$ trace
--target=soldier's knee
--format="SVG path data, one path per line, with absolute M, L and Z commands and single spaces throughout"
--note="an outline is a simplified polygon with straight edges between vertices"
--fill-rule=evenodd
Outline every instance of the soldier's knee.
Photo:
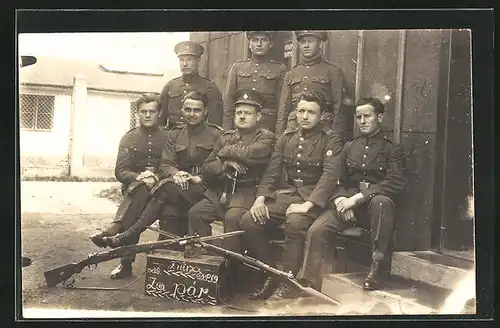
M 250 231 L 261 230 L 258 228 L 260 228 L 254 221 L 250 213 L 250 211 L 247 211 L 241 218 L 240 223 L 239 221 L 239 226 L 242 230 L 246 231 Z
M 375 195 L 370 201 L 370 206 L 377 207 L 387 207 L 387 206 L 391 207 L 395 204 L 394 203 L 391 198 L 388 197 L 383 195 Z
M 133 197 L 148 197 L 149 195 L 149 190 L 146 185 L 141 183 L 131 191 L 130 195 Z
M 235 227 L 239 227 L 240 222 L 245 214 L 246 210 L 238 208 L 230 208 L 226 213 L 224 219 L 224 225 L 227 226 Z
M 319 236 L 325 233 L 331 227 L 329 227 L 334 221 L 335 223 L 335 216 L 336 214 L 331 210 L 327 210 L 318 217 L 314 223 L 309 227 L 308 232 L 311 236 Z
M 191 222 L 200 222 L 202 219 L 203 214 L 199 206 L 194 205 L 189 209 L 187 213 L 188 221 Z
M 286 235 L 300 234 L 301 233 L 307 231 L 308 226 L 305 221 L 309 220 L 301 214 L 291 214 L 287 216 L 286 221 L 284 225 L 284 231 Z

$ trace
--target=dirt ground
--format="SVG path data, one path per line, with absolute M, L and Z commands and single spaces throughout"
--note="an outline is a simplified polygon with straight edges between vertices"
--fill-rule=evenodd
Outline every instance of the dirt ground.
M 88 236 L 111 222 L 117 206 L 114 202 L 96 196 L 102 189 L 111 187 L 115 183 L 77 182 L 23 182 L 21 186 L 21 204 L 22 214 L 21 223 L 22 255 L 32 258 L 33 264 L 22 269 L 22 300 L 24 317 L 67 317 L 74 316 L 95 317 L 152 316 L 164 317 L 187 316 L 237 316 L 260 315 L 331 315 L 345 311 L 338 307 L 323 303 L 313 298 L 306 298 L 290 301 L 271 299 L 265 302 L 250 301 L 241 295 L 230 303 L 239 310 L 222 305 L 212 306 L 202 306 L 183 302 L 160 299 L 144 295 L 144 275 L 140 276 L 145 270 L 146 254 L 139 254 L 134 265 L 134 277 L 117 281 L 109 279 L 109 273 L 118 263 L 118 259 L 102 263 L 92 270 L 86 268 L 76 276 L 75 286 L 115 287 L 129 284 L 139 277 L 137 281 L 123 290 L 89 290 L 67 289 L 59 286 L 50 288 L 46 286 L 43 272 L 58 266 L 82 260 L 87 254 L 101 250 L 88 240 Z M 156 233 L 147 230 L 141 237 L 141 242 L 156 240 Z M 81 310 L 94 310 L 100 312 L 82 312 Z M 80 309 L 79 313 L 69 312 Z M 55 310 L 63 310 L 67 312 L 59 312 Z

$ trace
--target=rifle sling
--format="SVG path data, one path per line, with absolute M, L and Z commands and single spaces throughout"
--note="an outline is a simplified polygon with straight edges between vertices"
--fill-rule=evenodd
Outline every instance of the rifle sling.
M 74 286 L 74 282 L 68 285 L 64 284 L 64 288 L 66 289 L 70 289 L 91 290 L 124 290 L 128 287 L 136 283 L 146 272 L 146 270 L 144 270 L 138 277 L 131 282 L 127 284 L 122 286 L 113 287 L 109 287 L 89 286 Z

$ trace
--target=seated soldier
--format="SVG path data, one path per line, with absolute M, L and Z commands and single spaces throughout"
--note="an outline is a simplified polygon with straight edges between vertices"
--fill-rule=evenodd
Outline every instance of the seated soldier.
M 257 197 L 252 207 L 243 217 L 239 225 L 245 232 L 244 238 L 252 256 L 276 268 L 276 261 L 268 239 L 267 234 L 284 222 L 285 246 L 282 261 L 284 271 L 296 274 L 302 261 L 305 234 L 312 223 L 324 210 L 341 174 L 340 156 L 342 148 L 341 137 L 322 125 L 320 119 L 324 106 L 324 99 L 322 93 L 306 92 L 299 96 L 296 110 L 299 127 L 283 133 L 278 140 L 269 164 L 260 181 L 257 191 Z M 274 293 L 278 286 L 277 280 L 268 276 L 262 284 L 250 295 L 250 299 L 266 299 Z M 276 192 L 284 168 L 286 170 L 289 188 Z M 291 291 L 283 284 L 276 295 L 288 298 Z
M 389 246 L 393 236 L 394 220 L 394 201 L 396 197 L 404 188 L 407 181 L 404 174 L 404 155 L 402 147 L 387 139 L 381 130 L 381 125 L 385 109 L 381 101 L 375 98 L 364 98 L 357 103 L 355 116 L 361 135 L 346 143 L 343 150 L 342 163 L 345 172 L 341 180 L 341 184 L 334 192 L 330 208 L 317 219 L 310 228 L 307 234 L 303 265 L 298 275 L 299 278 L 319 284 L 320 273 L 327 243 L 339 232 L 355 223 L 370 229 L 373 248 L 372 264 L 363 286 L 367 290 L 377 289 L 382 281 L 381 272 L 382 264 L 389 260 L 390 252 Z
M 167 136 L 167 131 L 160 127 L 158 118 L 159 114 L 158 105 L 160 100 L 154 95 L 143 95 L 136 102 L 139 127 L 132 129 L 125 134 L 120 141 L 115 170 L 116 179 L 122 183 L 122 191 L 124 198 L 117 211 L 113 223 L 104 231 L 88 237 L 98 246 L 103 247 L 107 246 L 102 239 L 106 236 L 112 236 L 129 228 L 137 219 L 150 199 L 150 190 L 158 180 L 157 173 L 162 150 Z M 132 274 L 132 263 L 136 256 L 128 256 L 121 259 L 121 263 L 111 274 L 112 279 L 128 277 Z M 139 241 L 139 235 L 130 238 L 128 242 L 133 245 Z
M 201 236 L 211 235 L 211 228 L 210 224 L 217 220 L 224 220 L 224 232 L 229 232 L 238 230 L 237 222 L 250 207 L 255 197 L 256 186 L 271 156 L 275 143 L 275 134 L 265 128 L 257 128 L 257 123 L 261 119 L 262 95 L 256 91 L 243 89 L 236 92 L 234 107 L 234 122 L 236 129 L 225 132 L 216 144 L 212 153 L 202 166 L 203 175 L 207 181 L 214 181 L 213 185 L 208 187 L 205 198 L 192 207 L 188 213 L 190 234 L 197 233 Z M 224 248 L 241 253 L 240 236 L 235 236 L 224 240 Z M 186 256 L 194 256 L 196 252 L 187 251 Z
M 200 173 L 200 166 L 212 151 L 214 145 L 222 133 L 222 128 L 206 121 L 207 109 L 207 95 L 191 90 L 183 99 L 181 111 L 185 125 L 174 127 L 169 131 L 159 167 L 161 180 L 152 191 L 153 197 L 144 210 L 137 221 L 126 231 L 116 236 L 102 238 L 107 245 L 113 247 L 124 245 L 130 236 L 140 235 L 146 228 L 158 219 L 162 219 L 167 231 L 169 225 L 177 225 L 181 219 L 185 228 L 180 230 L 187 230 L 186 215 L 191 206 L 203 198 L 205 190 L 205 183 Z

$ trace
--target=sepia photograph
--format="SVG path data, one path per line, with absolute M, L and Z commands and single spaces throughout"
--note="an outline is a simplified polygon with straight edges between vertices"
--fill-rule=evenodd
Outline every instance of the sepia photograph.
M 475 214 L 471 29 L 299 30 L 22 33 L 17 35 L 18 71 L 18 111 L 20 183 L 21 306 L 23 318 L 140 318 L 290 316 L 335 316 L 476 314 Z

